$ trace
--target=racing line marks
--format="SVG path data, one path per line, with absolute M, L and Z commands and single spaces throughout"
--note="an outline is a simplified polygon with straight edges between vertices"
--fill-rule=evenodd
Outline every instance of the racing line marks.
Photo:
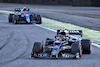
M 49 27 L 46 27 L 39 25 L 36 24 L 36 26 L 46 29 L 51 31 L 56 32 L 56 30 L 48 28 Z M 92 44 L 92 45 L 97 47 L 100 48 L 100 45 L 93 43 Z M 9 17 L 7 15 L 4 16 Z

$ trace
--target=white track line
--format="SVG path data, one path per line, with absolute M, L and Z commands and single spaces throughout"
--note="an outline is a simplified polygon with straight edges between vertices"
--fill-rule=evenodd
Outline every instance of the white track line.
M 36 24 L 36 26 L 38 26 L 45 29 L 55 32 L 56 32 L 56 30 L 46 27 L 45 27 L 41 25 Z
M 46 27 L 36 24 L 36 26 L 49 30 L 54 32 L 58 32 L 56 30 Z M 91 44 L 94 46 L 100 48 L 100 45 L 93 43 Z M 5 15 L 3 15 L 7 17 L 9 16 Z
M 56 30 L 46 27 L 36 24 L 36 26 L 49 30 L 54 32 L 58 32 Z M 94 46 L 100 48 L 100 45 L 93 43 L 91 44 Z M 75 38 L 76 38 L 76 37 L 75 36 Z

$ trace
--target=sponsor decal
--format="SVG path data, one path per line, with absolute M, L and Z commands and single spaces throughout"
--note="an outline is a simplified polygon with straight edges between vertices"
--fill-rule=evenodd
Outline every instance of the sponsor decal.
M 77 30 L 71 30 L 73 31 L 68 31 L 71 33 L 81 33 Z
M 76 58 L 80 58 L 79 53 L 76 53 Z
M 58 50 L 53 50 L 52 53 L 52 55 L 56 55 L 57 51 Z
M 21 15 L 21 17 L 24 17 L 24 15 Z
M 26 14 L 26 16 L 29 16 L 29 14 Z
M 38 57 L 47 57 L 47 54 L 45 53 L 40 53 L 42 54 L 38 54 Z
M 57 49 L 60 47 L 57 45 L 55 46 L 53 47 Z
M 67 54 L 62 54 L 62 58 L 63 57 L 67 58 L 74 57 L 74 55 L 72 55 L 65 53 Z

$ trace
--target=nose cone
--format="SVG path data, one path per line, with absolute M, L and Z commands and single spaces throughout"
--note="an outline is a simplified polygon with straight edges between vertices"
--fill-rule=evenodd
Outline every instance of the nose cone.
M 52 56 L 54 56 L 58 55 L 59 51 L 59 48 L 54 48 L 51 53 Z
M 27 18 L 26 20 L 29 24 L 30 22 L 30 18 Z
M 26 16 L 26 20 L 29 24 L 30 22 L 30 17 L 28 16 Z
M 52 56 L 56 56 L 57 54 L 57 50 L 53 50 L 51 54 Z

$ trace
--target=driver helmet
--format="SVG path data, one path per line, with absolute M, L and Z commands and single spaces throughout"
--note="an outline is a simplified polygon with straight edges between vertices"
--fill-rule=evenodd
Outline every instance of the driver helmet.
M 61 29 L 61 33 L 60 31 L 61 35 L 65 35 L 64 39 L 63 37 L 60 39 L 65 40 L 69 40 L 70 39 L 69 32 L 67 29 Z
M 25 7 L 23 7 L 23 11 L 24 11 L 28 8 Z
M 67 29 L 63 29 L 63 27 L 60 31 L 61 35 L 69 36 L 69 33 Z
M 62 28 L 60 31 L 61 36 L 62 35 L 66 35 L 65 30 L 67 30 Z

